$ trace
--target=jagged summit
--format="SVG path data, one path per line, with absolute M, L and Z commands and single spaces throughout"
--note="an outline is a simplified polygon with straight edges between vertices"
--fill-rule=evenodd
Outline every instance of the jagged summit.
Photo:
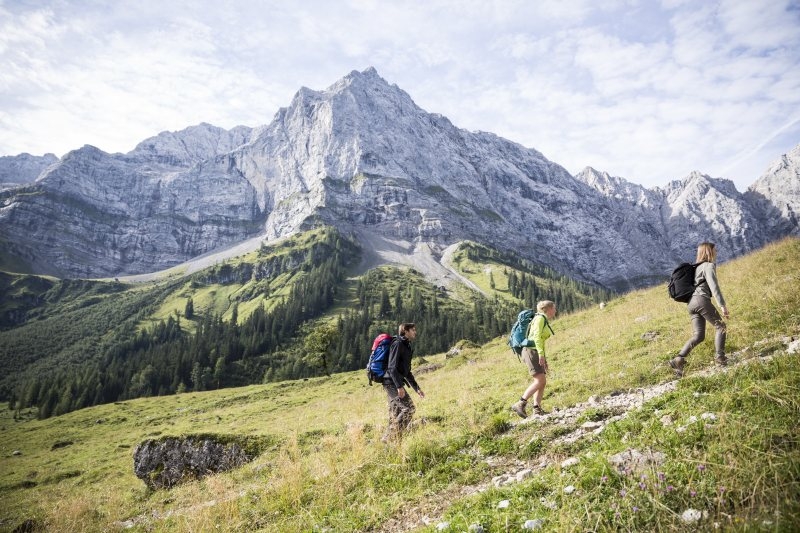
M 405 91 L 383 79 L 374 68 L 351 72 L 322 91 L 300 88 L 288 106 L 280 109 L 270 123 L 254 129 L 242 126 L 227 130 L 204 123 L 144 140 L 129 154 L 109 154 L 88 146 L 72 152 L 42 174 L 36 194 L 7 192 L 0 215 L 0 251 L 30 264 L 32 270 L 70 276 L 91 277 L 150 272 L 260 236 L 271 240 L 323 221 L 366 242 L 393 242 L 392 261 L 402 262 L 404 254 L 416 262 L 424 250 L 428 261 L 437 263 L 452 245 L 464 240 L 485 243 L 554 268 L 574 278 L 619 289 L 659 280 L 701 240 L 714 239 L 734 257 L 787 232 L 787 226 L 764 223 L 776 187 L 765 177 L 761 191 L 744 198 L 730 182 L 695 173 L 662 189 L 650 190 L 588 167 L 575 177 L 536 150 L 485 132 L 470 132 L 453 125 L 446 117 L 421 109 Z M 796 206 L 796 194 L 783 204 Z M 790 225 L 795 208 L 786 211 Z
M 748 188 L 747 195 L 762 211 L 764 217 L 771 221 L 770 225 L 778 232 L 786 232 L 800 236 L 800 143 L 795 148 L 774 161 L 757 181 Z

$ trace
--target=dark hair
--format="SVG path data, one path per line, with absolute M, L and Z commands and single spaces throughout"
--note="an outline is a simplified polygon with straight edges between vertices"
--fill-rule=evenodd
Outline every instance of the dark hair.
M 398 331 L 399 335 L 404 336 L 408 331 L 416 328 L 416 327 L 415 323 L 403 323 L 399 325 Z

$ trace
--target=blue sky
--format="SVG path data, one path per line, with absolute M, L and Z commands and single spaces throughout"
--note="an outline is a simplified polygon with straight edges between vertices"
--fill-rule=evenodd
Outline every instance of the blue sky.
M 648 187 L 662 186 L 695 170 L 733 180 L 743 192 L 772 162 L 800 143 L 800 1 L 762 0 L 706 1 L 457 0 L 359 1 L 244 1 L 230 0 L 52 1 L 0 0 L 0 155 L 55 153 L 60 156 L 87 143 L 109 152 L 127 152 L 146 137 L 204 122 L 227 128 L 267 124 L 302 85 L 320 91 L 351 71 L 374 66 L 383 78 L 405 90 L 425 110 L 445 115 L 458 127 L 492 132 L 537 150 L 575 174 L 587 165 Z

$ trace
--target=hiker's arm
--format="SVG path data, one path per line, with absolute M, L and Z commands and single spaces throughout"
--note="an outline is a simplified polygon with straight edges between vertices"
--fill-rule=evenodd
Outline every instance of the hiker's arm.
M 420 396 L 424 396 L 424 395 L 421 391 L 421 390 L 412 373 L 409 370 L 409 373 L 407 377 L 407 380 L 412 389 L 416 391 Z
M 723 311 L 723 314 L 728 315 L 725 301 L 720 288 L 716 274 L 716 267 L 714 263 L 707 263 L 704 265 L 704 274 L 710 290 L 712 294 Z

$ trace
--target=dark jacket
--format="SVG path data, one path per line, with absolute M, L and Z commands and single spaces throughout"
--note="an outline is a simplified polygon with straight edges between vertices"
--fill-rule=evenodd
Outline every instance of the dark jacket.
M 391 344 L 389 351 L 389 355 L 385 377 L 384 379 L 390 379 L 394 386 L 399 389 L 407 383 L 416 391 L 420 390 L 411 370 L 411 362 L 413 350 L 407 338 L 403 336 L 397 336 Z

